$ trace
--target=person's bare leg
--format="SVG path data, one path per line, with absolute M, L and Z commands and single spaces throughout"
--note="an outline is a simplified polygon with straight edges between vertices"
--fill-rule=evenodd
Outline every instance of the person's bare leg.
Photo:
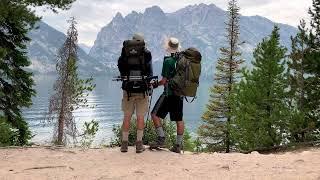
M 151 149 L 155 148 L 159 148 L 160 146 L 160 148 L 165 147 L 165 136 L 163 128 L 161 123 L 161 119 L 155 114 L 152 114 L 151 116 L 153 121 L 154 127 L 155 125 L 156 132 L 158 136 L 157 140 L 154 141 L 150 143 L 150 147 Z
M 176 121 L 177 129 L 177 131 L 176 144 L 169 150 L 176 153 L 181 153 L 182 147 L 183 149 L 183 142 L 184 126 L 184 122 L 182 121 Z
M 180 146 L 181 146 L 183 142 L 184 126 L 184 122 L 182 121 L 178 121 L 176 122 L 177 128 L 177 133 L 176 144 Z
M 136 149 L 136 153 L 142 153 L 145 149 L 143 145 L 143 140 L 142 142 L 143 137 L 144 125 L 144 116 L 142 115 L 137 115 L 137 134 Z
M 142 115 L 138 115 L 137 118 L 137 142 L 142 141 L 144 126 L 144 118 L 143 120 L 144 116 Z
M 122 127 L 122 132 L 129 132 L 130 127 L 130 123 L 132 115 L 133 114 L 125 114 L 124 117 Z
M 140 115 L 138 116 L 137 117 L 137 130 L 139 130 L 143 131 L 144 129 L 144 116 Z M 137 141 L 142 140 L 142 138 L 141 140 L 139 136 L 139 139 L 137 136 Z
M 184 121 L 176 121 L 177 129 L 177 134 L 179 135 L 183 135 L 184 133 Z
M 125 114 L 124 117 L 122 127 L 122 142 L 120 151 L 123 152 L 127 152 L 128 150 L 128 139 L 130 126 L 130 122 L 131 120 L 132 114 Z
M 157 132 L 157 135 L 162 138 L 166 137 L 165 136 L 163 128 L 161 123 L 161 119 L 155 114 L 150 115 L 152 116 L 153 123 Z
M 161 126 L 162 126 L 161 123 L 161 119 L 155 114 L 151 114 L 151 115 L 153 122 L 154 125 L 156 129 L 157 128 Z

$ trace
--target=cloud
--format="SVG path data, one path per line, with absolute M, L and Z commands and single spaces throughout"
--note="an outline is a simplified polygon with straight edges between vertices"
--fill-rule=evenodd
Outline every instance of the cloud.
M 246 10 L 249 12 L 254 13 L 256 14 L 261 13 L 262 16 L 265 16 L 269 18 L 274 21 L 289 24 L 294 26 L 298 25 L 300 20 L 303 19 L 309 20 L 308 10 L 312 3 L 311 0 L 303 0 L 305 1 L 297 0 L 291 0 L 290 3 L 284 2 L 286 1 L 281 1 L 277 2 L 275 1 L 265 6 L 258 10 L 259 9 L 253 9 L 253 8 Z
M 77 0 L 69 11 L 61 11 L 57 14 L 48 11 L 44 11 L 44 8 L 37 8 L 36 10 L 37 14 L 42 16 L 44 21 L 58 30 L 62 32 L 66 32 L 68 25 L 66 21 L 69 17 L 74 16 L 78 20 L 79 41 L 87 45 L 92 46 L 100 29 L 110 22 L 117 12 L 121 12 L 124 16 L 133 11 L 144 12 L 145 8 L 155 5 L 160 6 L 167 13 L 173 12 L 188 5 L 203 3 L 208 4 L 212 3 L 223 9 L 227 9 L 228 1 L 226 0 L 175 0 L 116 0 Z M 313 0 L 238 0 L 239 5 L 241 8 L 241 14 L 249 16 L 254 15 L 260 15 L 268 18 L 274 21 L 291 25 L 296 26 L 301 18 L 308 19 L 307 9 L 311 6 Z

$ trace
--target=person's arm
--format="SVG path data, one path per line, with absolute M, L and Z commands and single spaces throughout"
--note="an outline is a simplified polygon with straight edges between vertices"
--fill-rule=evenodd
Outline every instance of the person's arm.
M 166 84 L 168 80 L 167 79 L 166 77 L 162 77 L 162 78 L 158 83 L 159 86 L 162 86 Z
M 166 84 L 167 83 L 170 76 L 170 65 L 167 60 L 166 62 L 165 58 L 163 63 L 162 70 L 161 76 L 162 74 L 162 79 L 160 80 L 158 84 L 160 85 L 158 86 L 162 86 Z
M 118 60 L 118 64 L 117 64 L 119 72 L 120 72 L 121 76 L 124 76 L 123 71 L 124 73 L 126 69 L 124 68 L 126 68 L 124 63 L 125 61 L 125 51 L 123 47 L 122 50 L 122 51 L 120 56 Z
M 145 52 L 146 68 L 146 69 L 148 76 L 153 76 L 153 71 L 152 60 L 152 56 L 150 51 L 146 49 Z

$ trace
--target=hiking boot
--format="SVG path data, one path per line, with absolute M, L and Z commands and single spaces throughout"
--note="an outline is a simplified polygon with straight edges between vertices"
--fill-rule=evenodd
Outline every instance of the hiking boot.
M 127 152 L 128 152 L 128 141 L 122 141 L 122 142 L 121 146 L 120 151 L 124 153 Z
M 145 149 L 145 148 L 142 141 L 137 141 L 136 144 L 136 153 L 141 153 L 146 150 Z
M 153 149 L 160 148 L 164 148 L 165 146 L 165 137 L 162 137 L 158 136 L 157 140 L 153 142 L 150 143 L 150 148 Z
M 182 148 L 183 150 L 182 145 L 175 144 L 170 150 L 171 152 L 180 153 L 181 153 Z

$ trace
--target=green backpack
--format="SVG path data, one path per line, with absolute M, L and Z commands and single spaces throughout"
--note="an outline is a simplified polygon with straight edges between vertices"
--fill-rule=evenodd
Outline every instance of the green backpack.
M 202 57 L 200 52 L 195 48 L 188 48 L 179 55 L 176 66 L 176 73 L 174 77 L 170 80 L 169 84 L 173 90 L 175 94 L 175 95 L 179 96 L 192 97 L 196 98 L 197 89 L 199 85 L 199 80 L 201 72 L 201 59 Z

